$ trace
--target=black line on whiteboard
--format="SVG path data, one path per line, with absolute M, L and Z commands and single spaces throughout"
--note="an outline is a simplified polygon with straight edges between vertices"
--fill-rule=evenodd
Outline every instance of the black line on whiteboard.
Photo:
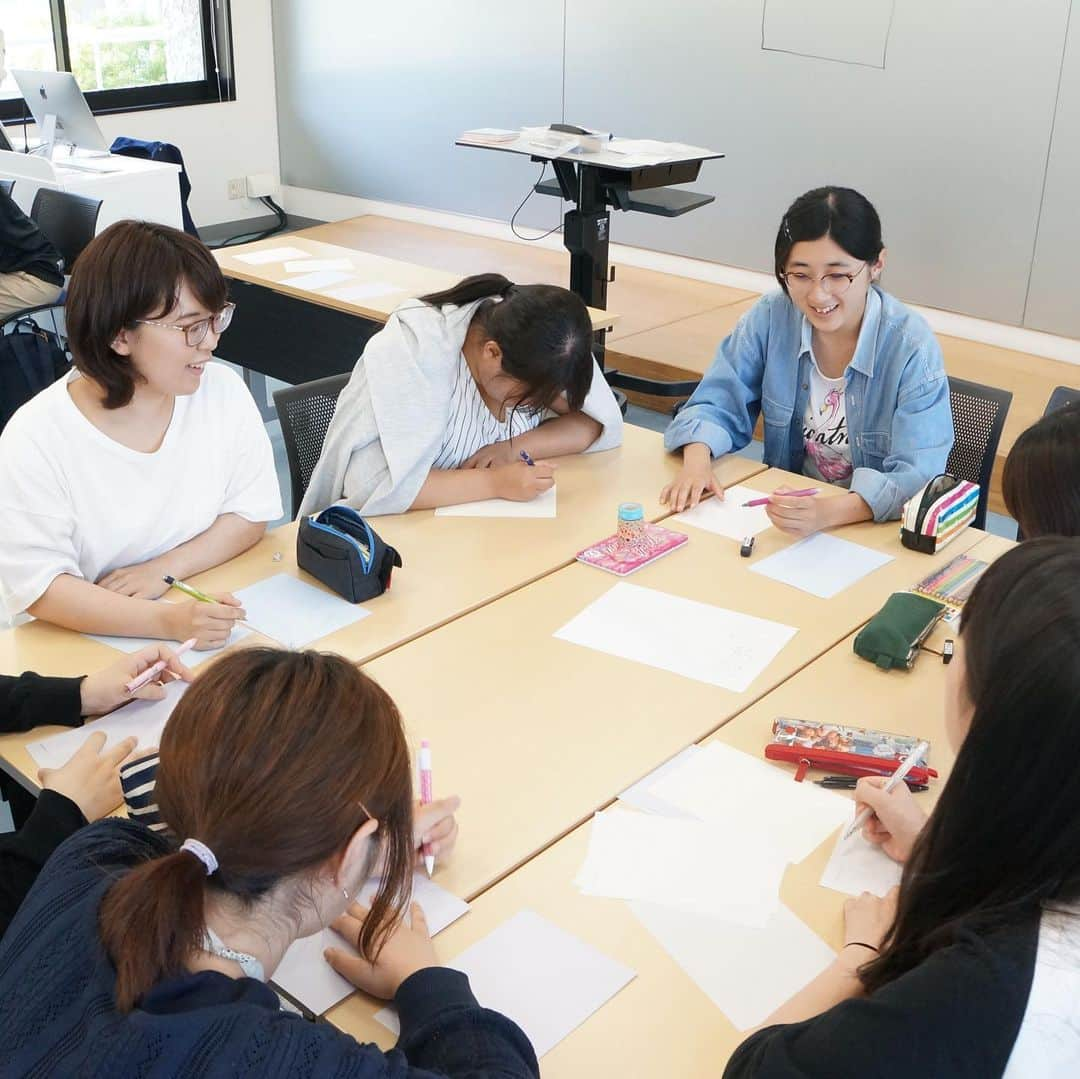
M 1035 232 L 1021 318 L 1021 325 L 1025 324 L 1041 228 L 1041 222 L 1049 174 L 1050 160 L 1052 151 L 1066 55 L 1071 22 L 1071 17 L 1073 4 L 1070 0 L 1066 17 L 1066 24 L 1050 131 L 1048 139 L 1044 172 L 1035 227 Z
M 885 70 L 891 33 L 896 10 L 896 1 L 892 0 L 882 53 L 882 60 L 880 64 L 870 63 L 859 61 L 846 60 L 788 49 L 767 46 L 765 42 L 767 11 L 769 0 L 762 0 L 761 33 L 761 50 L 841 64 L 848 66 L 859 66 L 877 70 Z
M 563 5 L 562 50 L 562 80 L 561 103 L 561 114 L 560 118 L 562 123 L 566 123 L 566 68 L 567 8 L 568 0 L 564 0 Z

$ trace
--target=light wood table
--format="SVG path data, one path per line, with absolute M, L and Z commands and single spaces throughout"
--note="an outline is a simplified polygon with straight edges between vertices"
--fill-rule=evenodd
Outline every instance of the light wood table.
M 301 231 L 233 247 L 219 248 L 213 252 L 225 276 L 271 289 L 275 292 L 376 322 L 385 322 L 396 307 L 407 299 L 451 287 L 461 279 L 461 275 L 311 238 Z M 292 286 L 287 281 L 306 272 L 300 269 L 290 274 L 282 261 L 252 266 L 240 256 L 283 247 L 305 251 L 313 259 L 347 259 L 352 263 L 351 279 L 316 290 Z M 393 290 L 382 295 L 354 300 L 344 300 L 330 296 L 329 292 L 357 285 L 393 285 Z M 590 308 L 594 329 L 611 328 L 618 320 L 618 315 Z
M 736 541 L 694 529 L 687 547 L 633 574 L 632 583 L 797 627 L 798 632 L 746 691 L 735 692 L 556 639 L 552 634 L 617 583 L 611 576 L 580 564 L 569 566 L 369 663 L 365 668 L 397 700 L 412 741 L 429 738 L 435 751 L 437 791 L 462 794 L 460 849 L 442 879 L 454 893 L 471 898 L 585 819 L 605 801 L 681 749 L 707 735 L 837 643 L 868 619 L 894 590 L 907 587 L 933 561 L 900 547 L 895 525 L 864 524 L 838 533 L 894 555 L 894 560 L 829 601 L 750 572 L 750 565 L 791 542 L 773 529 L 758 535 L 754 560 L 740 558 Z M 772 469 L 744 482 L 765 491 L 793 477 Z M 977 534 L 955 541 L 972 544 Z
M 615 530 L 618 502 L 642 501 L 647 518 L 654 521 L 669 512 L 658 501 L 660 489 L 678 473 L 679 459 L 664 452 L 660 434 L 627 424 L 620 449 L 559 459 L 556 519 L 501 519 L 438 517 L 430 510 L 372 519 L 377 532 L 400 552 L 405 566 L 394 573 L 391 590 L 366 604 L 372 616 L 312 644 L 362 663 L 571 563 L 577 551 Z M 117 659 L 117 652 L 87 637 L 43 622 L 32 622 L 0 633 L 0 670 L 8 674 L 32 669 L 44 674 L 79 675 L 99 668 Z M 320 585 L 297 568 L 295 556 L 295 522 L 271 531 L 248 552 L 191 580 L 209 592 L 239 590 L 280 571 Z M 31 734 L 0 736 L 0 763 L 7 761 L 12 770 L 32 779 L 37 773 L 23 747 L 43 734 L 44 728 Z M 728 456 L 719 468 L 722 482 L 739 483 L 765 467 L 749 459 Z
M 557 250 L 372 215 L 366 215 L 293 232 L 280 242 L 289 242 L 297 235 L 396 259 L 403 259 L 459 276 L 496 271 L 519 283 L 551 283 L 565 285 L 568 279 L 567 253 L 561 247 Z M 607 339 L 609 357 L 615 342 L 628 336 L 755 296 L 744 290 L 613 262 L 616 272 L 607 292 L 610 306 L 622 316 Z M 553 217 L 559 215 L 553 202 Z
M 542 1059 L 542 1072 L 549 1079 L 566 1079 L 598 1075 L 631 1075 L 643 1079 L 717 1077 L 743 1037 L 621 901 L 585 896 L 572 884 L 585 856 L 591 823 L 585 823 L 474 900 L 469 914 L 437 937 L 438 956 L 446 962 L 522 909 L 531 909 L 635 971 L 637 978 Z M 777 715 L 876 726 L 892 731 L 922 735 L 932 740 L 931 759 L 944 779 L 954 759 L 945 741 L 941 702 L 944 691 L 944 668 L 940 661 L 923 655 L 911 672 L 883 672 L 854 655 L 850 636 L 722 727 L 713 738 L 760 758 Z M 783 902 L 835 949 L 841 945 L 843 895 L 818 885 L 834 841 L 832 836 L 802 863 L 789 867 L 780 891 Z M 395 1039 L 372 1018 L 379 1005 L 360 993 L 328 1012 L 327 1018 L 359 1039 L 389 1047 Z M 671 696 L 658 702 L 655 723 L 677 722 L 684 702 Z M 941 781 L 920 799 L 929 810 L 941 785 Z

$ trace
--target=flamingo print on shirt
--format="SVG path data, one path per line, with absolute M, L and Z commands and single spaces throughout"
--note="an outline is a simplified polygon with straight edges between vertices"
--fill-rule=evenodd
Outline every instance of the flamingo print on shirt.
M 803 428 L 805 452 L 804 473 L 830 483 L 847 485 L 853 472 L 846 422 L 846 410 L 844 400 L 844 379 L 825 379 L 814 365 L 811 369 L 810 394 L 805 411 Z

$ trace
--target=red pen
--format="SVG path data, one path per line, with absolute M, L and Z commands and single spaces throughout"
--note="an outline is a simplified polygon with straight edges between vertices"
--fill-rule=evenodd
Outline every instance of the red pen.
M 792 491 L 773 492 L 781 497 L 808 497 L 817 495 L 820 491 L 817 488 Z M 742 503 L 743 508 L 757 507 L 768 504 L 772 496 L 770 495 Z

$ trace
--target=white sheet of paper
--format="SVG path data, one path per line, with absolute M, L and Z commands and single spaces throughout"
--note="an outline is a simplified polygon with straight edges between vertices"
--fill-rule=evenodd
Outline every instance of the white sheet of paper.
M 288 649 L 298 649 L 369 616 L 369 610 L 284 573 L 278 573 L 235 593 L 246 611 L 248 624 Z
M 144 638 L 135 638 L 93 634 L 85 635 L 123 653 L 131 654 L 151 645 L 163 644 L 175 650 L 181 642 Z M 187 667 L 193 668 L 222 650 L 219 648 L 201 651 L 191 649 L 180 658 Z M 245 626 L 235 625 L 226 644 L 231 645 L 251 633 Z
M 799 541 L 753 565 L 751 571 L 792 586 L 823 599 L 831 598 L 872 572 L 892 561 L 891 555 L 823 533 L 819 533 Z
M 790 862 L 801 862 L 836 829 L 851 822 L 853 802 L 848 798 L 810 783 L 796 783 L 789 772 L 718 742 L 710 742 L 678 769 L 671 770 L 650 787 L 651 794 L 707 822 L 726 828 L 738 821 L 738 834 L 745 843 L 779 851 Z M 714 831 L 713 847 L 719 854 L 730 840 L 726 831 Z
M 326 290 L 326 295 L 346 302 L 358 302 L 404 292 L 405 290 L 396 285 L 383 282 L 370 282 L 346 286 L 339 288 Z
M 636 976 L 634 971 L 615 961 L 530 910 L 522 910 L 445 965 L 466 973 L 479 1003 L 507 1015 L 519 1025 L 530 1040 L 539 1059 L 587 1019 Z M 390 1007 L 376 1013 L 375 1019 L 396 1033 L 400 1032 L 396 1014 Z
M 575 882 L 584 894 L 651 902 L 718 917 L 747 926 L 763 926 L 776 905 L 787 862 L 782 854 L 766 845 L 745 841 L 734 822 L 722 827 L 696 820 L 664 817 L 614 807 L 594 816 L 587 855 Z
M 522 502 L 498 498 L 440 507 L 435 510 L 435 516 L 460 517 L 509 518 L 555 518 L 557 514 L 556 491 L 558 487 L 554 486 L 530 501 Z
M 782 903 L 763 927 L 755 928 L 734 925 L 712 918 L 645 903 L 631 903 L 633 913 L 673 959 L 740 1031 L 756 1026 L 831 964 L 836 953 Z
M 554 634 L 557 638 L 737 692 L 745 691 L 796 633 L 796 628 L 620 581 Z
M 285 262 L 284 268 L 287 273 L 299 273 L 321 271 L 344 270 L 353 270 L 353 264 L 349 258 L 334 258 L 322 259 L 306 257 L 304 258 Z
M 672 758 L 617 795 L 619 801 L 636 809 L 662 816 L 687 818 L 693 819 L 691 815 L 652 794 L 649 788 L 663 776 L 680 767 L 701 748 L 696 745 L 690 745 Z
M 354 275 L 350 272 L 334 271 L 320 271 L 316 272 L 306 273 L 299 276 L 284 279 L 279 283 L 291 287 L 311 291 L 316 291 L 348 280 Z
M 764 507 L 743 508 L 742 503 L 762 497 L 762 492 L 735 485 L 725 490 L 725 496 L 723 500 L 712 497 L 701 502 L 695 507 L 676 516 L 673 521 L 686 524 L 740 541 L 745 537 L 754 536 L 772 526 Z
M 865 891 L 882 897 L 893 887 L 899 885 L 902 873 L 902 866 L 894 861 L 877 846 L 870 843 L 857 833 L 845 841 L 840 834 L 820 882 L 821 886 L 852 895 L 858 895 Z
M 326 948 L 333 947 L 353 955 L 358 955 L 353 945 L 328 928 L 307 937 L 294 941 L 283 957 L 271 980 L 283 991 L 315 1015 L 321 1015 L 355 991 L 355 986 L 331 968 L 322 955 Z M 426 875 L 416 872 L 413 878 L 413 899 L 423 909 L 432 937 L 468 912 L 468 904 L 429 879 Z M 373 879 L 364 886 L 357 898 L 369 906 L 377 887 L 377 881 Z
M 176 705 L 188 687 L 187 682 L 175 681 L 165 685 L 165 698 L 159 701 L 137 699 L 104 717 L 86 723 L 80 727 L 27 744 L 27 750 L 39 767 L 56 768 L 66 763 L 92 733 L 102 730 L 106 735 L 106 748 L 125 738 L 134 735 L 138 740 L 138 748 L 145 749 L 158 745 L 163 730 Z
M 262 265 L 296 259 L 306 259 L 310 257 L 305 250 L 285 246 L 265 249 L 259 251 L 235 255 L 236 259 L 251 265 Z

